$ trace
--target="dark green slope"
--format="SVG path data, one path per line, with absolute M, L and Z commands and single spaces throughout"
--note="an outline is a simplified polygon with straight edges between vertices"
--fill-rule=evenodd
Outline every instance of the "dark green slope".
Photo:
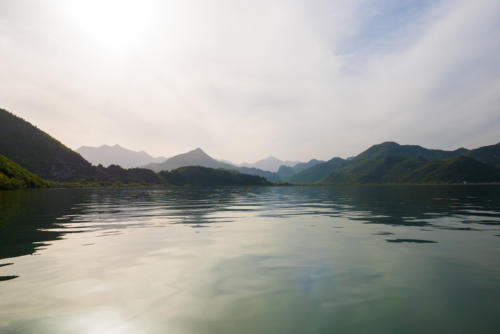
M 293 167 L 287 166 L 285 165 L 281 165 L 279 169 L 276 173 L 280 180 L 284 181 L 289 180 L 292 176 L 296 174 L 296 172 Z
M 371 183 L 452 183 L 475 182 L 500 182 L 500 170 L 496 168 L 470 158 L 462 156 L 450 159 L 445 161 L 439 160 L 429 160 L 422 158 L 410 158 L 390 156 L 378 159 L 373 159 L 347 165 L 340 169 L 333 172 L 321 182 L 329 184 L 356 183 L 362 184 Z
M 160 172 L 160 176 L 164 179 L 166 183 L 179 186 L 189 185 L 194 186 L 236 186 L 259 185 L 271 185 L 265 178 L 259 176 L 243 174 L 237 172 L 233 170 L 216 169 L 198 166 L 189 166 L 187 167 L 183 167 L 170 171 L 164 171 Z
M 466 156 L 462 156 L 440 163 L 439 166 L 424 176 L 422 182 L 430 182 L 437 183 L 442 182 L 449 183 L 472 182 L 482 183 L 485 182 L 500 182 L 500 169 L 486 164 Z
M 257 168 L 251 167 L 234 167 L 231 166 L 223 168 L 226 169 L 234 170 L 236 171 L 243 174 L 253 175 L 257 176 L 262 177 L 268 180 L 268 181 L 277 183 L 282 181 L 278 174 L 269 171 L 265 171 Z
M 297 184 L 310 184 L 319 182 L 328 175 L 345 164 L 346 160 L 339 158 L 334 158 L 329 161 L 317 164 L 312 167 L 308 168 L 297 173 L 290 178 L 289 182 Z
M 321 163 L 324 163 L 325 161 L 315 159 L 311 159 L 310 161 L 303 163 L 299 163 L 295 165 L 292 167 L 295 172 L 296 173 L 300 172 L 304 170 L 312 167 Z
M 500 168 L 500 143 L 496 143 L 498 144 L 486 146 L 475 149 L 468 152 L 465 155 L 476 160 L 484 163 L 490 165 Z
M 351 161 L 338 170 L 334 171 L 322 180 L 323 183 L 389 183 L 400 182 L 400 179 L 409 171 L 421 167 L 428 162 L 427 160 L 420 158 L 386 157 L 385 158 L 373 159 L 361 161 Z
M 106 168 L 99 166 L 93 166 L 78 154 L 67 147 L 46 133 L 40 130 L 28 122 L 0 108 L 0 153 L 29 171 L 45 179 L 54 181 L 69 182 L 91 183 L 96 182 L 157 184 L 162 182 L 161 178 L 151 170 L 135 168 L 127 170 L 117 166 L 110 166 Z
M 386 142 L 372 146 L 357 156 L 349 160 L 333 159 L 328 162 L 314 166 L 294 175 L 290 179 L 290 183 L 393 183 L 408 182 L 412 183 L 433 182 L 440 182 L 444 183 L 465 181 L 472 182 L 496 182 L 495 166 L 500 168 L 500 144 L 488 146 L 469 151 L 463 148 L 452 151 L 429 149 L 416 145 L 400 145 L 394 142 Z M 475 173 L 471 167 L 476 162 L 483 163 L 476 166 L 477 170 Z M 470 160 L 457 158 L 464 157 L 475 158 Z M 486 177 L 480 177 L 479 173 L 485 174 L 488 170 Z
M 88 181 L 107 182 L 117 183 L 115 182 L 124 183 L 154 184 L 159 184 L 163 182 L 163 181 L 159 175 L 151 170 L 142 168 L 137 168 L 125 169 L 121 167 L 116 165 L 112 165 L 106 168 L 101 165 L 97 166 L 98 167 L 93 167 L 94 173 L 93 177 L 86 180 Z
M 290 180 L 295 174 L 299 173 L 304 170 L 308 169 L 317 165 L 326 162 L 324 161 L 319 160 L 315 159 L 313 159 L 309 161 L 304 163 L 299 163 L 293 166 L 290 166 L 282 165 L 276 173 L 280 180 L 284 182 Z
M 445 160 L 456 157 L 468 152 L 468 150 L 461 148 L 453 151 L 449 151 L 433 149 L 429 149 L 416 145 L 403 145 L 393 142 L 383 142 L 385 143 L 378 144 L 371 147 L 352 159 L 357 161 L 375 159 L 379 159 L 392 156 L 411 158 L 423 158 L 429 160 Z
M 36 175 L 28 171 L 17 164 L 11 161 L 4 156 L 0 154 L 0 190 L 7 190 L 25 188 L 34 188 L 47 187 L 49 183 Z
M 67 181 L 80 179 L 84 176 L 93 175 L 92 166 L 78 154 L 44 132 L 40 130 L 28 122 L 10 113 L 3 109 L 0 109 L 0 153 L 29 171 L 38 175 L 43 178 L 51 180 Z
M 429 160 L 444 160 L 459 156 L 468 152 L 466 149 L 459 149 L 454 151 L 450 151 L 427 149 L 417 145 L 400 145 L 394 142 L 385 142 L 371 147 L 352 159 L 346 160 L 335 158 L 327 162 L 318 164 L 310 168 L 304 170 L 290 177 L 290 183 L 347 182 L 347 183 L 358 182 L 379 182 L 395 182 L 393 181 L 380 181 L 378 176 L 379 171 L 376 169 L 384 170 L 388 164 L 395 163 L 390 159 L 386 161 L 386 158 L 394 157 L 416 159 L 421 158 Z M 417 163 L 417 161 L 412 162 L 408 161 L 407 164 Z M 328 180 L 326 178 L 332 173 L 332 177 Z M 391 179 L 392 176 L 388 175 L 384 178 Z M 348 176 L 348 171 L 354 174 Z M 342 168 L 342 172 L 335 172 Z M 367 162 L 371 162 L 367 165 L 363 165 Z M 406 168 L 401 165 L 400 168 Z M 371 172 L 367 169 L 373 169 Z

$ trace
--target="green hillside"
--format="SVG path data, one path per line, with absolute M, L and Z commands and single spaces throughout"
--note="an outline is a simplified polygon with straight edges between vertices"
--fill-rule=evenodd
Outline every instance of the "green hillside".
M 282 181 L 278 175 L 279 174 L 268 171 L 265 171 L 257 168 L 251 167 L 235 167 L 229 166 L 231 167 L 226 167 L 223 169 L 228 169 L 236 171 L 243 174 L 253 175 L 261 177 L 267 179 L 268 181 L 277 183 Z
M 297 184 L 311 184 L 319 182 L 331 173 L 345 164 L 346 160 L 339 158 L 334 158 L 329 161 L 317 164 L 312 167 L 308 168 L 297 173 L 290 178 L 289 182 Z
M 429 149 L 416 145 L 400 145 L 394 142 L 385 142 L 371 147 L 352 159 L 346 160 L 335 158 L 327 162 L 316 165 L 292 176 L 289 182 L 296 183 L 325 183 L 329 184 L 358 183 L 448 183 L 471 182 L 499 182 L 500 152 L 500 144 L 482 147 L 474 150 L 461 149 L 449 151 Z
M 315 159 L 311 160 L 303 163 L 299 163 L 293 166 L 288 166 L 282 165 L 276 173 L 279 179 L 284 182 L 290 180 L 295 174 L 299 173 L 304 170 L 308 169 L 317 165 L 326 162 Z
M 40 130 L 28 122 L 10 113 L 3 109 L 0 109 L 0 154 L 2 154 L 31 172 L 49 180 L 68 181 L 74 181 L 93 174 L 92 166 L 78 154 L 44 132 Z
M 500 143 L 496 143 L 498 144 L 486 146 L 475 149 L 468 152 L 465 155 L 476 160 L 484 163 L 490 165 L 500 168 Z
M 93 181 L 104 182 L 120 183 L 155 184 L 159 184 L 163 183 L 162 178 L 156 173 L 151 170 L 142 168 L 137 168 L 125 169 L 121 167 L 116 165 L 112 165 L 106 168 L 101 165 L 93 168 L 94 172 L 94 176 L 89 180 Z
M 352 160 L 360 161 L 364 160 L 377 159 L 394 156 L 409 158 L 423 158 L 429 160 L 445 160 L 462 155 L 469 151 L 463 148 L 452 151 L 429 149 L 416 145 L 403 145 L 393 142 L 385 142 L 380 144 L 374 145 L 357 156 Z
M 390 183 L 399 182 L 409 171 L 417 169 L 421 167 L 427 163 L 427 160 L 420 158 L 419 159 L 398 157 L 384 157 L 386 158 L 373 159 L 369 159 L 361 161 L 351 161 L 345 165 L 343 167 L 332 172 L 322 180 L 322 183 Z
M 311 161 L 296 164 L 292 167 L 295 172 L 296 173 L 300 172 L 304 170 L 319 164 L 322 163 L 326 162 L 325 161 L 314 159 L 309 160 Z
M 168 184 L 180 186 L 190 185 L 193 186 L 237 186 L 260 185 L 268 185 L 272 184 L 262 177 L 253 175 L 242 174 L 232 170 L 216 169 L 198 166 L 189 166 L 187 167 L 183 167 L 170 171 L 164 171 L 160 172 L 160 175 L 164 180 Z
M 200 149 L 194 150 L 168 159 L 163 163 L 171 167 L 182 166 L 169 172 L 165 171 L 158 174 L 151 170 L 138 168 L 126 169 L 113 165 L 106 168 L 102 166 L 93 166 L 78 154 L 36 127 L 3 109 L 0 109 L 0 188 L 9 189 L 49 186 L 47 180 L 61 182 L 56 184 L 155 184 L 192 185 L 263 185 L 286 181 L 296 184 L 305 184 L 326 183 L 330 184 L 353 183 L 449 183 L 472 182 L 500 182 L 500 143 L 472 150 L 460 149 L 452 151 L 429 149 L 416 145 L 400 145 L 394 142 L 387 142 L 372 146 L 354 158 L 348 159 L 334 158 L 326 162 L 314 160 L 291 167 L 283 166 L 275 173 L 261 170 L 256 168 L 236 167 L 213 159 Z M 199 167 L 200 162 L 206 167 Z
M 161 178 L 151 170 L 138 168 L 130 169 L 124 169 L 118 166 L 110 166 L 106 168 L 101 166 L 93 166 L 79 155 L 46 133 L 24 120 L 0 108 L 0 154 L 15 162 L 27 170 L 47 180 L 66 182 L 89 183 L 101 182 L 112 183 L 123 183 L 158 184 L 162 183 Z
M 322 183 L 333 184 L 347 184 L 386 183 L 453 183 L 474 182 L 478 183 L 485 182 L 500 182 L 500 170 L 494 167 L 464 156 L 453 158 L 445 161 L 439 160 L 429 160 L 422 158 L 414 158 L 394 157 L 392 156 L 379 159 L 373 159 L 347 165 L 333 172 L 321 181 Z
M 428 173 L 421 181 L 427 183 L 427 182 L 438 183 L 442 182 L 449 183 L 472 182 L 482 183 L 489 182 L 500 182 L 500 169 L 468 157 L 466 156 L 461 156 L 441 163 L 433 170 Z
M 276 173 L 275 173 L 277 176 L 281 181 L 285 181 L 289 180 L 292 176 L 296 174 L 296 172 L 293 167 L 282 165 Z
M 0 154 L 0 190 L 7 190 L 25 188 L 34 188 L 47 187 L 49 183 L 36 175 L 26 170 L 17 164 L 11 161 L 4 156 Z

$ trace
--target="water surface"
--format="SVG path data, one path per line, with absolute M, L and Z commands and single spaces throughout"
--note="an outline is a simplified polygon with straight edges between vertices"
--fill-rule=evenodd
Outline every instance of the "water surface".
M 206 189 L 200 188 L 160 189 L 79 189 L 0 192 L 0 333 L 424 333 L 497 333 L 500 326 L 500 186 L 420 186 L 374 187 L 277 187 Z

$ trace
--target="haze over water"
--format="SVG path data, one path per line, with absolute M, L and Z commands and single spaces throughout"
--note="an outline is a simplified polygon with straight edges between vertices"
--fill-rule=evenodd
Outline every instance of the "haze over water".
M 496 333 L 500 325 L 500 186 L 355 186 L 349 187 L 278 187 L 210 189 L 196 188 L 159 189 L 77 189 L 0 192 L 0 333 L 374 333 Z

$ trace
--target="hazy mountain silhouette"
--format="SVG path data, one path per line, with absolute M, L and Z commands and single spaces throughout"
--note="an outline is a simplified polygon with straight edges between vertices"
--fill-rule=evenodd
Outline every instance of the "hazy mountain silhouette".
M 326 162 L 322 162 L 305 169 L 293 175 L 289 178 L 289 182 L 293 183 L 302 184 L 307 184 L 316 183 L 320 181 L 331 173 L 335 170 L 341 167 L 346 161 L 346 160 L 336 157 Z
M 324 163 L 325 161 L 314 159 L 309 160 L 311 161 L 301 163 L 297 163 L 297 164 L 293 166 L 293 170 L 297 173 L 309 168 L 310 168 L 321 163 Z
M 94 165 L 102 164 L 103 166 L 118 165 L 124 168 L 132 168 L 141 166 L 152 163 L 159 163 L 165 161 L 167 157 L 154 157 L 143 151 L 135 151 L 124 148 L 119 145 L 107 146 L 109 145 L 101 145 L 103 146 L 95 147 L 83 146 L 75 150 L 88 161 Z
M 288 181 L 295 175 L 307 169 L 322 163 L 324 163 L 325 162 L 320 160 L 314 159 L 313 159 L 308 162 L 301 163 L 297 163 L 295 166 L 288 166 L 284 165 L 280 166 L 279 170 L 277 171 L 277 175 L 278 175 L 281 181 Z
M 296 173 L 293 167 L 282 165 L 276 173 L 276 174 L 279 178 L 279 179 L 284 181 L 289 179 L 290 178 Z
M 236 171 L 245 174 L 259 176 L 264 178 L 271 182 L 280 182 L 282 181 L 276 173 L 271 172 L 252 167 L 248 167 L 236 166 L 224 160 L 218 160 L 211 157 L 200 148 L 172 157 L 161 163 L 154 163 L 143 166 L 143 168 L 147 168 L 156 172 L 173 170 L 178 168 L 190 166 L 198 166 L 219 169 L 223 169 Z
M 211 157 L 207 154 L 200 148 L 197 148 L 193 150 L 182 154 L 180 154 L 167 159 L 163 162 L 159 163 L 151 163 L 143 166 L 143 168 L 151 169 L 156 172 L 165 171 L 169 171 L 177 168 L 189 166 L 198 166 L 214 168 L 235 169 L 235 166 L 222 162 Z
M 268 181 L 277 183 L 285 181 L 284 179 L 280 178 L 278 174 L 260 169 L 251 167 L 234 167 L 230 169 L 232 169 L 237 171 L 241 173 L 252 175 L 260 176 L 266 178 Z
M 282 165 L 287 166 L 293 166 L 299 163 L 300 162 L 294 161 L 284 161 L 272 156 L 271 156 L 264 159 L 258 161 L 254 163 L 243 163 L 238 165 L 241 167 L 257 168 L 265 171 L 276 172 L 277 172 Z

